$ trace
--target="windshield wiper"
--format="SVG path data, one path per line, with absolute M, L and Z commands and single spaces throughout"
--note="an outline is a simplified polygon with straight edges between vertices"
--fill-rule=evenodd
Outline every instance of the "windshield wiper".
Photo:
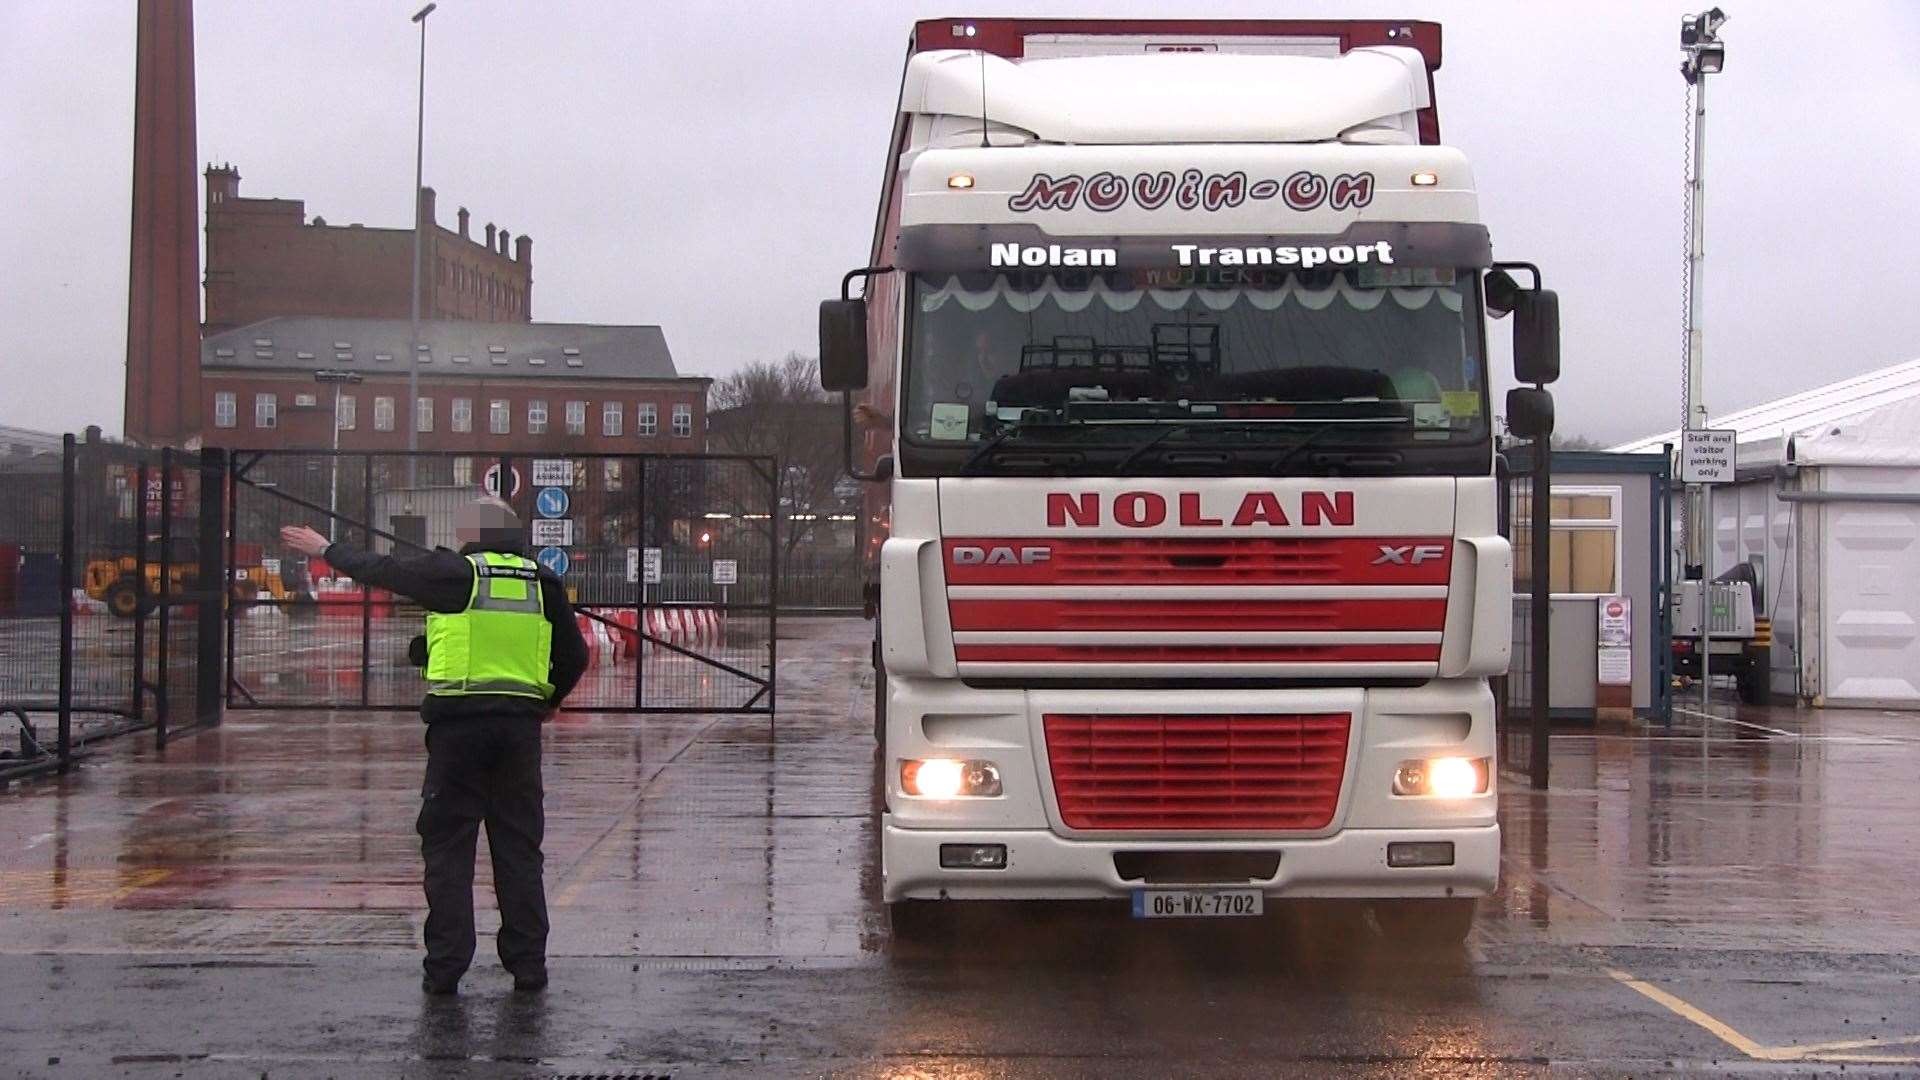
M 1122 458 L 1115 466 L 1114 475 L 1125 475 L 1130 466 L 1148 452 L 1177 433 L 1205 428 L 1225 430 L 1246 430 L 1255 425 L 1244 423 L 1225 423 L 1209 420 L 1189 420 L 1166 425 L 1164 429 L 1140 443 Z
M 1408 422 L 1406 418 L 1398 416 L 1381 416 L 1325 423 L 1311 431 L 1290 446 L 1271 463 L 1270 470 L 1277 471 L 1293 460 L 1302 452 L 1320 438 L 1329 433 L 1354 424 L 1399 424 Z
M 1009 424 L 981 444 L 966 460 L 961 466 L 959 472 L 962 476 L 972 472 L 974 467 L 989 457 L 996 448 L 1022 429 L 1022 424 L 1015 422 Z

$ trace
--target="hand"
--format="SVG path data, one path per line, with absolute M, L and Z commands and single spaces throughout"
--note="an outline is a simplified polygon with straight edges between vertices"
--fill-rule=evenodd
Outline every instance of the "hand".
M 859 403 L 853 406 L 852 414 L 857 426 L 869 430 L 891 428 L 893 417 L 865 403 Z
M 311 528 L 303 526 L 283 526 L 280 531 L 281 540 L 286 545 L 303 554 L 316 557 L 324 555 L 330 544 L 326 537 Z

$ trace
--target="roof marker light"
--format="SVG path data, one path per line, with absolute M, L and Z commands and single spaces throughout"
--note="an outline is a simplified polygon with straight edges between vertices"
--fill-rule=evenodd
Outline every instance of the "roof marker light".
M 950 189 L 971 189 L 974 185 L 974 178 L 971 174 L 963 172 L 957 172 L 948 176 L 947 185 Z
M 1411 183 L 1415 186 L 1435 186 L 1438 182 L 1437 174 L 1430 171 L 1422 171 L 1412 174 Z

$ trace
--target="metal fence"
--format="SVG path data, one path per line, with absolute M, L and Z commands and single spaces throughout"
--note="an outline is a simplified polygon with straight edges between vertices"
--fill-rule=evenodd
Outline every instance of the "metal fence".
M 206 647 L 216 643 L 223 575 L 218 559 L 218 512 L 211 518 L 211 545 L 201 517 L 210 474 L 214 500 L 220 495 L 219 459 L 167 450 L 150 450 L 67 437 L 61 453 L 37 455 L 0 468 L 0 607 L 0 777 L 68 765 L 84 744 L 129 731 L 152 729 L 163 744 L 170 734 L 218 718 L 202 669 L 218 660 Z
M 1509 673 L 1495 681 L 1495 703 L 1501 763 L 1527 777 L 1532 787 L 1544 789 L 1548 784 L 1550 768 L 1550 720 L 1547 676 L 1550 672 L 1550 569 L 1547 564 L 1550 546 L 1538 541 L 1551 527 L 1550 513 L 1534 514 L 1534 490 L 1551 490 L 1551 452 L 1533 456 L 1538 448 L 1528 447 L 1517 470 L 1504 454 L 1498 461 L 1497 470 L 1500 492 L 1499 527 L 1511 543 L 1516 580 L 1529 584 L 1528 593 L 1515 592 L 1513 599 L 1513 640 Z
M 415 708 L 425 687 L 407 652 L 425 614 L 410 602 L 337 576 L 322 560 L 304 560 L 280 547 L 281 526 L 306 524 L 340 541 L 390 555 L 454 546 L 454 512 L 485 490 L 505 497 L 528 524 L 534 556 L 562 577 L 586 629 L 594 657 L 566 707 L 596 711 L 772 713 L 775 703 L 775 651 L 781 580 L 775 570 L 779 528 L 774 459 L 744 456 L 573 454 L 562 457 L 486 457 L 438 452 L 404 453 L 234 450 L 230 564 L 257 584 L 253 596 L 232 606 L 227 626 L 227 704 L 234 708 Z

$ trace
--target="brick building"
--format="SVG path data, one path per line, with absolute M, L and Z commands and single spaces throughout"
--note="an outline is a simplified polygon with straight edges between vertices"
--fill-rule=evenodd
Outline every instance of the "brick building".
M 329 225 L 318 215 L 308 221 L 303 199 L 241 197 L 239 170 L 224 164 L 206 169 L 205 335 L 213 335 L 273 317 L 302 315 L 408 319 L 413 261 L 412 229 Z M 526 323 L 531 321 L 531 240 L 487 223 L 480 237 L 470 235 L 470 213 L 463 207 L 457 210 L 455 230 L 437 224 L 434 189 L 421 189 L 422 238 L 420 311 L 423 320 L 451 319 Z
M 690 453 L 705 449 L 707 377 L 680 377 L 659 326 L 423 321 L 414 366 L 419 376 L 418 445 L 424 451 Z M 282 316 L 211 335 L 202 344 L 203 405 L 208 446 L 323 449 L 332 445 L 336 389 L 339 397 L 339 445 L 351 450 L 406 450 L 409 320 Z M 320 382 L 315 372 L 347 373 L 359 382 Z

